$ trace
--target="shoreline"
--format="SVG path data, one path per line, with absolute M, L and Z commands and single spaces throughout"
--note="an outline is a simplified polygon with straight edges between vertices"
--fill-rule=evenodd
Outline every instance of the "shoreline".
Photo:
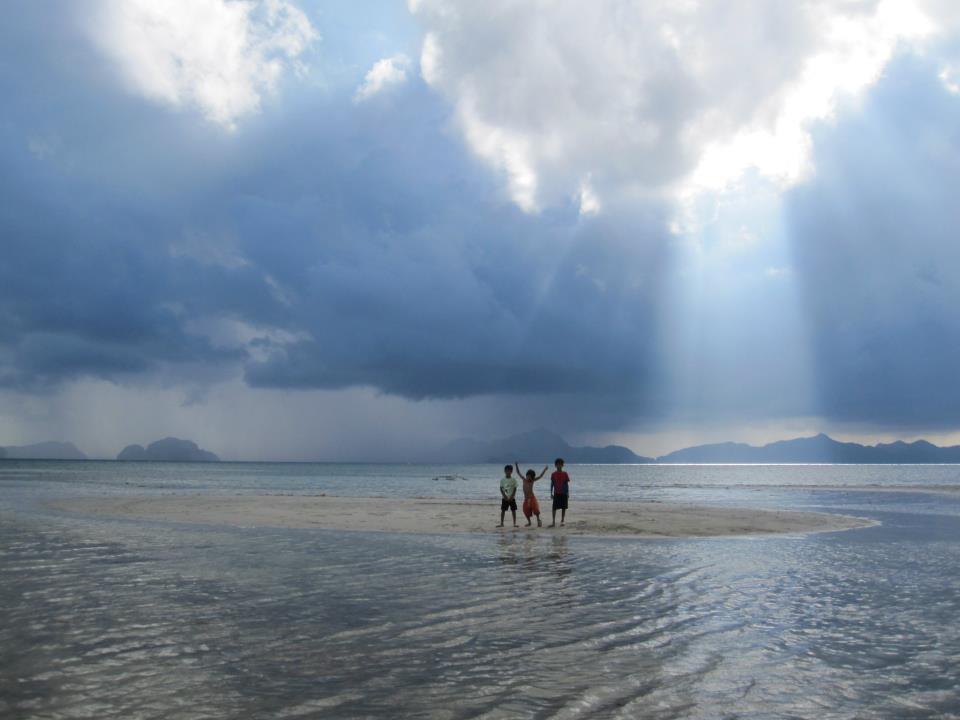
M 677 503 L 594 501 L 576 501 L 571 504 L 566 525 L 549 528 L 551 513 L 549 499 L 541 500 L 543 527 L 528 527 L 518 506 L 517 528 L 512 527 L 509 510 L 503 528 L 499 528 L 499 502 L 432 498 L 350 497 L 319 495 L 259 495 L 184 495 L 119 497 L 113 496 L 72 498 L 47 501 L 44 506 L 55 511 L 105 518 L 253 528 L 259 527 L 424 534 L 500 534 L 521 532 L 603 537 L 664 538 L 694 538 L 832 532 L 869 527 L 880 524 L 872 520 L 834 513 L 723 507 Z

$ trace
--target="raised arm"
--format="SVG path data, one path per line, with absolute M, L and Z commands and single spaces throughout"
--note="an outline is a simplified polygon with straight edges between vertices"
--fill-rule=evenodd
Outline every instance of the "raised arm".
M 545 466 L 541 472 L 534 480 L 538 480 L 542 478 L 547 471 L 549 466 Z
M 514 467 L 518 478 L 522 479 L 525 477 L 521 471 L 519 467 L 519 465 L 517 461 L 515 461 Z

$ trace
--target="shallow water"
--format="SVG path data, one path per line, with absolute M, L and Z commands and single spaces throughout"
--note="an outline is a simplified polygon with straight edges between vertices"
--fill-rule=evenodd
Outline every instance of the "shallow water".
M 804 466 L 648 468 L 604 466 L 574 468 L 573 514 L 577 497 L 679 500 L 840 512 L 878 519 L 881 527 L 821 535 L 669 541 L 603 540 L 549 535 L 421 536 L 303 530 L 239 529 L 93 519 L 47 512 L 37 504 L 42 498 L 104 493 L 241 492 L 495 496 L 497 467 L 262 465 L 178 465 L 5 462 L 0 471 L 0 717 L 197 718 L 226 717 L 394 717 L 907 718 L 960 717 L 960 540 L 960 494 L 918 492 L 907 485 L 957 486 L 960 468 L 949 466 Z M 440 474 L 464 475 L 467 481 L 433 481 Z

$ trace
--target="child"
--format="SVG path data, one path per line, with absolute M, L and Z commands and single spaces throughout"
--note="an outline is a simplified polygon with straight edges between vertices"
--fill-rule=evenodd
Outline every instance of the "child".
M 515 497 L 517 486 L 517 481 L 512 475 L 513 467 L 505 464 L 504 469 L 505 476 L 500 483 L 500 490 L 502 498 L 501 503 L 501 519 L 498 527 L 503 527 L 506 510 L 510 508 L 513 518 L 513 526 L 517 528 L 516 515 L 517 506 Z
M 556 471 L 551 474 L 551 483 L 552 513 L 553 521 L 550 527 L 555 527 L 556 523 L 556 513 L 558 509 L 561 510 L 561 526 L 563 526 L 565 521 L 565 514 L 568 507 L 569 489 L 570 479 L 567 473 L 563 471 L 564 463 L 562 457 L 555 460 Z
M 515 462 L 516 471 L 518 475 L 522 475 L 524 477 L 522 486 L 524 495 L 523 507 L 522 505 L 523 513 L 527 520 L 527 527 L 532 525 L 531 519 L 534 514 L 537 519 L 538 526 L 542 526 L 539 504 L 534 492 L 534 483 L 543 477 L 548 468 L 546 465 L 538 477 L 533 469 L 528 469 L 524 476 L 521 472 L 518 463 Z

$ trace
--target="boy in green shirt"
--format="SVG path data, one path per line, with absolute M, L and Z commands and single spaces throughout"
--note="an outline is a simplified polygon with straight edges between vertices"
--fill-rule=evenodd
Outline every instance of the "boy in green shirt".
M 503 527 L 506 510 L 510 508 L 513 520 L 513 526 L 517 527 L 516 515 L 517 507 L 516 501 L 517 481 L 512 474 L 514 468 L 510 465 L 504 465 L 504 476 L 500 483 L 500 492 L 502 497 L 501 504 L 501 517 L 499 527 Z

